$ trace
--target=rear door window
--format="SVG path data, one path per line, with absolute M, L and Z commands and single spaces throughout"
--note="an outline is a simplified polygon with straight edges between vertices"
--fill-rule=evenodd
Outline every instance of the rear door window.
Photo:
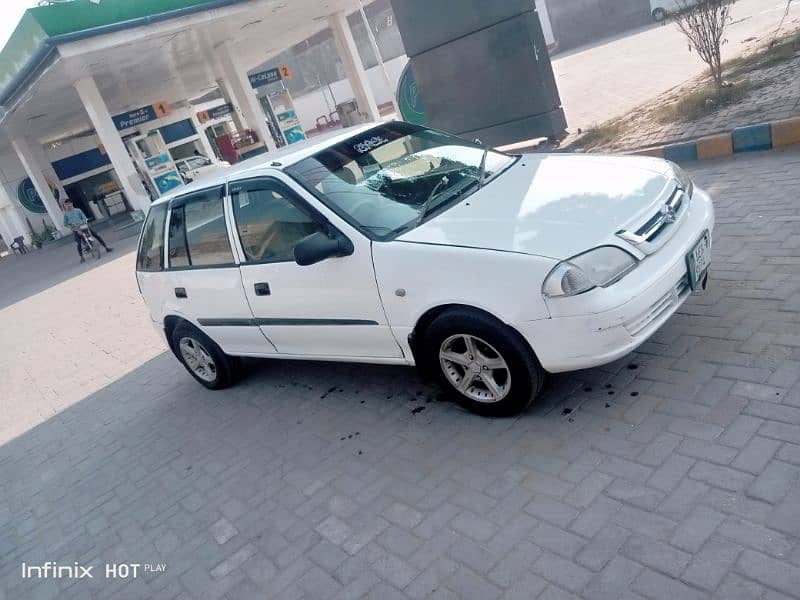
M 164 231 L 168 207 L 168 203 L 163 203 L 151 207 L 143 228 L 143 232 L 137 257 L 137 271 L 161 271 L 164 267 Z
M 197 268 L 230 265 L 234 263 L 225 221 L 223 203 L 223 186 L 194 194 L 173 201 L 169 227 L 169 268 L 183 268 L 192 267 Z

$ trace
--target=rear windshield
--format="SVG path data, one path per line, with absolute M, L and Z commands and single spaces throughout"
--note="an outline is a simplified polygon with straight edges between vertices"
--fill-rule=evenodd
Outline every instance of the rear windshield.
M 137 260 L 137 271 L 161 271 L 164 267 L 163 257 L 165 224 L 168 206 L 167 202 L 153 206 L 150 210 L 144 225 Z

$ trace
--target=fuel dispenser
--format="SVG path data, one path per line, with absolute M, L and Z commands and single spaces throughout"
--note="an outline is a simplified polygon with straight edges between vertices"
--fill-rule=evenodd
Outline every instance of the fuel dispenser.
M 184 184 L 179 172 L 169 152 L 161 134 L 157 129 L 146 134 L 131 137 L 126 140 L 127 147 L 152 196 L 156 198 Z
M 297 116 L 293 100 L 288 90 L 284 88 L 281 81 L 281 89 L 272 90 L 267 94 L 266 98 L 269 104 L 270 111 L 275 117 L 274 122 L 277 122 L 280 132 L 287 144 L 292 144 L 302 140 L 306 139 L 305 132 Z
M 258 90 L 258 95 L 264 111 L 267 116 L 267 123 L 279 147 L 306 139 L 305 131 L 297 116 L 294 103 L 290 93 L 284 82 L 292 77 L 292 69 L 285 64 L 278 67 L 250 75 L 250 81 L 253 88 Z

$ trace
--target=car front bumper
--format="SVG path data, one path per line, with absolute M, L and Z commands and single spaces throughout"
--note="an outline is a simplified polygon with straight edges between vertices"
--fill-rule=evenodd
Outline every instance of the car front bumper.
M 655 253 L 645 258 L 635 270 L 609 288 L 597 289 L 575 297 L 548 299 L 551 318 L 512 324 L 528 341 L 545 369 L 554 373 L 589 368 L 612 362 L 623 357 L 645 342 L 679 309 L 692 292 L 689 286 L 686 256 L 707 231 L 713 241 L 714 212 L 710 197 L 702 190 L 696 189 L 686 218 L 668 242 Z

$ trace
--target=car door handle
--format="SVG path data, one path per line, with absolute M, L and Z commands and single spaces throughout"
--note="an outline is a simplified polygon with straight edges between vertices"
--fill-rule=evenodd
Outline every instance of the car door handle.
M 176 287 L 174 291 L 175 293 L 176 298 L 187 298 L 187 293 L 185 288 L 181 287 Z
M 269 284 L 265 282 L 262 282 L 254 284 L 254 288 L 256 296 L 267 296 L 271 295 L 271 292 Z

